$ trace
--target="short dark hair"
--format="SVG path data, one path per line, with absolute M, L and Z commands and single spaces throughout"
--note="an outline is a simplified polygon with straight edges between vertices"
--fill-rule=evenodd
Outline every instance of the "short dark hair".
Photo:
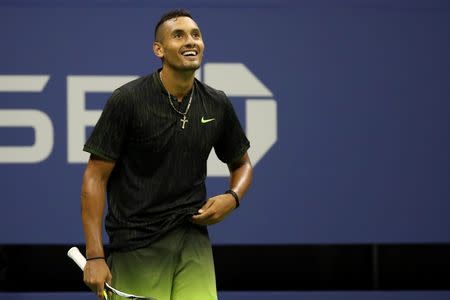
M 192 19 L 193 21 L 193 18 L 191 14 L 186 10 L 182 9 L 177 9 L 169 11 L 163 15 L 162 16 L 155 27 L 154 34 L 154 38 L 156 41 L 157 37 L 157 32 L 160 26 L 165 22 L 171 19 L 181 17 L 188 17 Z

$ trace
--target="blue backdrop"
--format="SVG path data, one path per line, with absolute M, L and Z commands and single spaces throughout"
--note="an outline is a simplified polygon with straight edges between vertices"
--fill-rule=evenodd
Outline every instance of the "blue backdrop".
M 151 51 L 154 24 L 169 7 L 187 7 L 193 14 L 203 33 L 206 45 L 205 60 L 198 77 L 228 92 L 251 139 L 256 164 L 254 184 L 239 210 L 222 223 L 211 227 L 213 241 L 218 244 L 450 242 L 450 200 L 449 120 L 450 104 L 450 5 L 443 1 L 268 1 L 196 1 L 163 3 L 150 1 L 0 1 L 0 186 L 0 244 L 21 243 L 62 244 L 83 243 L 80 215 L 79 195 L 84 163 L 76 154 L 81 150 L 76 138 L 89 133 L 91 121 L 107 99 L 110 89 L 122 80 L 150 73 L 161 64 Z M 227 190 L 227 180 L 219 170 L 208 178 L 209 195 Z

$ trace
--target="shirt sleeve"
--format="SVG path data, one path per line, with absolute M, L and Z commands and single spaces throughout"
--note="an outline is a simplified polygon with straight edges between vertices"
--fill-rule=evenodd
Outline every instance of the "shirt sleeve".
M 241 158 L 250 147 L 250 143 L 246 136 L 233 107 L 229 99 L 224 94 L 225 100 L 224 123 L 223 121 L 224 126 L 221 131 L 221 135 L 218 140 L 214 147 L 216 153 L 218 158 L 223 162 L 227 164 L 233 163 Z
M 124 91 L 117 89 L 110 97 L 105 105 L 100 118 L 97 123 L 92 133 L 84 146 L 83 151 L 85 151 L 99 156 L 105 159 L 114 161 L 119 158 L 126 140 L 129 126 L 129 122 L 131 110 L 131 103 L 129 98 Z

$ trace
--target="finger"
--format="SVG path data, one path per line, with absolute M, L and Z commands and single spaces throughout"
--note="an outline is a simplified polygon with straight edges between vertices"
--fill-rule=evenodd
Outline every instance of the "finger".
M 196 219 L 192 218 L 191 220 L 194 224 L 201 225 L 208 225 L 208 223 L 204 220 L 200 219 Z
M 89 289 L 95 293 L 97 292 L 97 286 L 89 280 L 87 279 L 84 280 L 84 281 L 87 287 L 88 285 Z
M 207 210 L 197 215 L 194 215 L 192 218 L 193 220 L 198 221 L 202 221 L 207 219 L 212 215 L 215 213 L 211 210 Z
M 216 215 L 212 214 L 211 215 L 204 217 L 193 219 L 192 220 L 193 223 L 201 225 L 210 225 L 215 223 L 214 218 L 214 216 Z
M 90 269 L 88 265 L 87 265 L 84 270 L 83 275 L 83 280 L 86 285 L 95 293 L 97 292 L 96 286 L 95 283 L 92 282 L 92 277 L 90 273 Z
M 97 291 L 97 295 L 98 299 L 107 299 L 107 295 L 105 290 L 103 289 Z
M 192 218 L 191 221 L 193 223 L 199 225 L 209 225 L 208 221 L 206 220 L 200 220 Z
M 214 204 L 214 200 L 209 199 L 202 207 L 203 208 L 201 208 L 197 211 L 201 214 L 206 211 Z
M 99 284 L 96 286 L 97 296 L 100 299 L 104 299 L 104 284 Z
M 86 285 L 87 285 L 91 290 L 96 291 L 91 288 L 93 288 L 90 284 L 90 283 L 88 279 L 87 268 L 85 268 L 83 274 L 83 280 Z
M 112 276 L 110 272 L 108 272 L 108 275 L 106 279 L 106 281 L 110 286 L 112 283 Z

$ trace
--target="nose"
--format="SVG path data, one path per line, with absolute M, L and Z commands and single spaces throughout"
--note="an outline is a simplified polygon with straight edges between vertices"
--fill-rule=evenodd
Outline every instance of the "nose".
M 187 35 L 186 44 L 186 46 L 188 46 L 192 47 L 196 45 L 196 41 L 195 40 L 191 35 Z

